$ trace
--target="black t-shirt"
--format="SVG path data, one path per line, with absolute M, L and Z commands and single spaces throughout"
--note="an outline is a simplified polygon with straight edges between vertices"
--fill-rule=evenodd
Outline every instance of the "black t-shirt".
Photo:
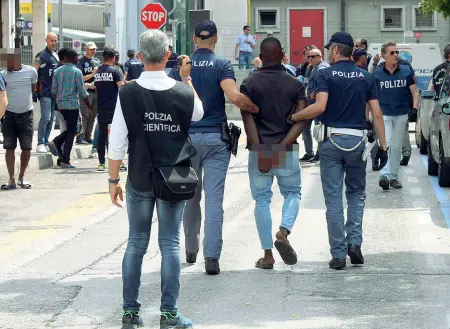
M 433 70 L 432 80 L 433 86 L 434 84 L 434 89 L 436 92 L 437 97 L 439 97 L 440 92 L 446 73 L 450 66 L 450 62 L 448 61 L 447 61 L 439 65 Z
M 83 56 L 78 60 L 77 64 L 77 68 L 79 68 L 82 72 L 83 76 L 89 75 L 93 72 L 95 67 L 100 67 L 100 63 L 96 58 L 90 59 L 85 56 Z M 92 83 L 94 81 L 94 77 L 84 82 L 88 83 Z
M 124 77 L 120 69 L 114 67 L 109 65 L 102 65 L 100 67 L 95 75 L 95 84 L 97 91 L 97 99 L 99 112 L 98 117 L 98 121 L 102 123 L 111 123 L 116 105 L 118 94 L 119 89 L 117 83 L 124 80 Z
M 139 59 L 135 58 L 131 59 L 130 59 L 125 63 L 124 67 L 125 71 L 127 74 L 127 81 L 138 79 L 143 71 L 144 71 L 144 65 Z
M 255 121 L 261 144 L 278 144 L 284 139 L 291 127 L 287 122 L 289 115 L 295 112 L 297 102 L 302 100 L 306 101 L 305 90 L 304 86 L 298 79 L 287 73 L 282 65 L 267 67 L 263 67 L 256 71 L 252 74 L 245 78 L 240 88 L 241 92 L 248 97 L 259 107 L 260 111 L 255 117 Z

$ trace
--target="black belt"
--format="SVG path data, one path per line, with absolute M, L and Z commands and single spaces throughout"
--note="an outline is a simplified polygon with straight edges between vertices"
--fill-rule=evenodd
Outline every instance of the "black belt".
M 30 112 L 33 112 L 33 110 L 31 110 L 21 113 L 17 113 L 10 111 L 6 110 L 6 113 L 4 113 L 10 115 L 8 116 L 23 117 L 30 114 Z

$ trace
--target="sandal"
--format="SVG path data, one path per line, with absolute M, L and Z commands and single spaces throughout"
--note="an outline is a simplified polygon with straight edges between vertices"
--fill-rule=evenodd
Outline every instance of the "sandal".
M 287 239 L 277 239 L 274 244 L 285 264 L 290 265 L 295 265 L 297 262 L 297 256 L 294 250 Z
M 264 258 L 260 258 L 255 264 L 256 269 L 257 268 L 264 269 L 273 269 L 274 265 L 273 264 L 269 264 L 263 263 Z
M 31 189 L 32 185 L 31 187 L 31 184 L 27 183 L 22 180 L 18 180 L 18 184 L 20 188 L 21 187 L 23 189 Z
M 16 184 L 14 180 L 10 181 L 6 184 L 1 185 L 0 189 L 3 190 L 13 190 L 17 188 Z

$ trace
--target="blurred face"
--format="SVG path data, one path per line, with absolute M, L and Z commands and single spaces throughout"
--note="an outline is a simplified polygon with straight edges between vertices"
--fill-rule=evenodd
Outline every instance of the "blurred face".
M 255 68 L 257 68 L 261 66 L 262 64 L 262 62 L 260 58 L 258 57 L 259 58 L 255 58 L 254 63 Z
M 52 34 L 49 34 L 46 39 L 47 48 L 48 48 L 53 51 L 56 47 L 57 41 L 57 36 Z
M 354 43 L 354 48 L 360 48 L 361 44 L 361 40 L 356 40 Z
M 19 71 L 21 68 L 21 55 L 17 53 L 13 54 L 8 54 L 7 57 L 7 70 L 10 71 Z
M 95 56 L 97 49 L 93 48 L 90 49 L 86 48 L 86 54 L 85 56 L 89 58 L 93 58 Z
M 398 63 L 399 51 L 398 51 L 396 46 L 388 46 L 383 54 L 383 58 L 384 58 L 387 64 L 391 65 L 395 65 Z

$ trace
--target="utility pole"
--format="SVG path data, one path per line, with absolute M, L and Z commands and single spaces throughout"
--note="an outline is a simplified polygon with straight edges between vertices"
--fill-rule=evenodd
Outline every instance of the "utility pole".
M 18 49 L 21 47 L 21 38 L 18 32 L 17 21 L 17 20 L 20 16 L 20 0 L 15 0 L 15 19 L 16 17 L 15 24 L 15 30 L 14 28 L 15 34 L 15 39 L 14 37 L 15 44 L 15 48 Z
M 59 41 L 59 49 L 64 48 L 64 44 L 63 19 L 63 0 L 59 0 Z
M 189 10 L 189 0 L 186 0 L 186 14 L 185 12 L 186 18 L 186 53 L 187 55 L 190 54 L 190 29 Z

